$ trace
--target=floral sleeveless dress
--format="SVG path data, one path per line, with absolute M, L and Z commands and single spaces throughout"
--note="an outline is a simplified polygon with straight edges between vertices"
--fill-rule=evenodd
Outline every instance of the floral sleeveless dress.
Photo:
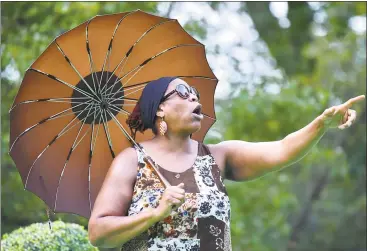
M 218 167 L 207 146 L 198 141 L 198 155 L 192 167 L 181 173 L 175 173 L 159 167 L 161 174 L 174 186 L 180 184 L 181 182 L 185 183 L 185 202 L 176 210 L 172 212 L 170 216 L 150 227 L 147 231 L 124 244 L 120 250 L 127 251 L 227 251 L 232 250 L 231 246 L 230 227 L 230 201 Z M 148 207 L 152 207 L 156 208 L 161 197 L 165 189 L 155 174 L 143 160 L 143 154 L 135 147 L 138 157 L 138 171 L 132 199 L 130 207 L 128 211 L 128 215 L 134 215 Z

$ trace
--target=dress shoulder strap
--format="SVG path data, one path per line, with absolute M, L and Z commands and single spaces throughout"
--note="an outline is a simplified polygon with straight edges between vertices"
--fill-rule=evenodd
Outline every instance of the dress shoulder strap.
M 198 141 L 199 147 L 199 153 L 198 155 L 200 156 L 211 155 L 211 153 L 208 147 L 203 143 Z
M 144 163 L 142 164 L 146 163 L 144 161 L 144 155 L 139 148 L 140 147 L 138 147 L 134 145 L 133 147 L 135 150 L 137 154 L 138 162 L 139 163 Z

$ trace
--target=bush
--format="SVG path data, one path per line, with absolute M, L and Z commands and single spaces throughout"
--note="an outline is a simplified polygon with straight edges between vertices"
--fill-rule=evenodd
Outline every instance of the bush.
M 48 223 L 36 223 L 26 227 L 20 228 L 8 234 L 3 235 L 1 243 L 1 250 L 6 251 L 39 251 L 37 250 L 48 251 L 98 251 L 98 248 L 92 246 L 89 241 L 87 231 L 80 225 L 72 223 L 65 223 L 61 221 L 52 222 L 52 230 L 50 230 Z

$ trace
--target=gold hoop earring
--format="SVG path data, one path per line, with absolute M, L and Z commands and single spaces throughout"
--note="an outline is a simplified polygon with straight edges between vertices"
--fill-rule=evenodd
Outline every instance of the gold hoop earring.
M 167 124 L 164 120 L 164 117 L 161 117 L 161 122 L 159 123 L 160 131 L 160 135 L 163 136 L 164 136 L 167 130 Z

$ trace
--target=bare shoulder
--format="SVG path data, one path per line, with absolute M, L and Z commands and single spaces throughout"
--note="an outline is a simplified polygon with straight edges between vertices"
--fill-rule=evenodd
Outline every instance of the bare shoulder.
M 91 220 L 106 216 L 115 216 L 126 215 L 131 202 L 134 186 L 136 179 L 138 164 L 137 156 L 134 148 L 129 147 L 118 154 L 114 159 L 107 173 L 94 205 L 91 216 Z
M 113 161 L 113 162 L 117 162 L 117 164 L 123 164 L 121 163 L 132 164 L 138 164 L 137 156 L 135 148 L 131 147 L 129 147 L 125 149 L 118 154 Z M 112 165 L 115 163 L 112 163 L 111 166 L 112 168 Z
M 226 150 L 222 143 L 223 142 L 216 144 L 209 144 L 206 146 L 210 149 L 209 150 L 214 158 L 223 176 L 225 176 L 226 156 Z
M 132 180 L 131 179 L 136 177 L 137 169 L 138 162 L 136 152 L 134 148 L 129 147 L 119 153 L 114 159 L 110 167 L 105 179 L 106 182 L 121 179 L 127 180 L 126 179 Z

